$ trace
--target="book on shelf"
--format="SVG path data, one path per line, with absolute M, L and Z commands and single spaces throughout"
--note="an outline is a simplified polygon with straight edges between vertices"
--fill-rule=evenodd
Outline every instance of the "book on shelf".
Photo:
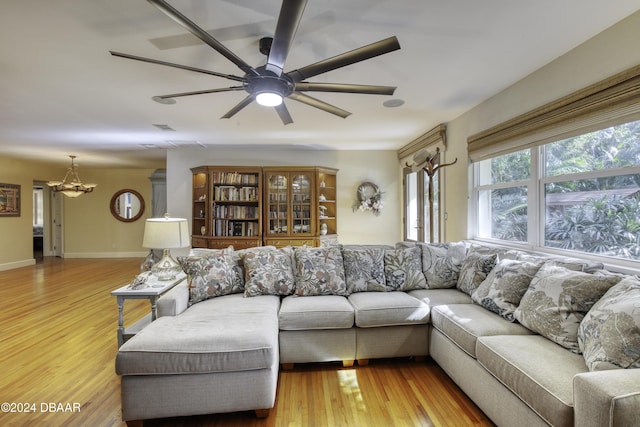
M 213 179 L 215 184 L 242 185 L 247 185 L 258 186 L 258 174 L 252 173 L 225 172 L 224 172 L 220 171 L 214 173 Z
M 250 237 L 259 235 L 258 222 L 223 220 L 215 220 L 215 237 L 227 237 L 231 236 L 238 237 Z
M 257 187 L 247 187 L 225 186 L 216 186 L 214 193 L 214 199 L 217 201 L 257 201 L 258 197 Z

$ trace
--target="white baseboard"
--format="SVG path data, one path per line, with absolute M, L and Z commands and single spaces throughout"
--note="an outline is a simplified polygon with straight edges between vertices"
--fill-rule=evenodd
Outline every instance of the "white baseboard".
M 80 253 L 65 253 L 63 258 L 128 258 L 145 258 L 148 254 L 148 252 L 96 252 L 92 253 L 86 252 Z
M 36 261 L 35 259 L 28 259 L 26 260 L 18 261 L 2 264 L 0 264 L 0 271 L 10 270 L 12 269 L 35 265 Z

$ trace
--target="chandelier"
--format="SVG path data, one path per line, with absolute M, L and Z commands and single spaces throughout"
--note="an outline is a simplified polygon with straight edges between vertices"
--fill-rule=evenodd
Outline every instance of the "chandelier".
M 79 179 L 76 167 L 74 163 L 75 155 L 70 155 L 71 161 L 71 167 L 67 169 L 67 171 L 62 181 L 50 181 L 46 184 L 55 192 L 60 192 L 66 196 L 73 198 L 75 198 L 85 193 L 90 193 L 98 184 L 83 184 Z

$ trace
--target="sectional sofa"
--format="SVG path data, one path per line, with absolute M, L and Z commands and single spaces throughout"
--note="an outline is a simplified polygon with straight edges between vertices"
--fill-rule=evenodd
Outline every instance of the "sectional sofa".
M 640 330 L 640 278 L 608 272 L 599 265 L 575 259 L 553 258 L 460 242 L 428 245 L 399 242 L 396 246 L 356 245 L 315 248 L 257 248 L 238 251 L 193 249 L 189 256 L 178 258 L 189 279 L 158 300 L 159 318 L 119 348 L 115 370 L 121 376 L 123 420 L 132 425 L 146 419 L 202 414 L 254 410 L 257 416 L 267 416 L 275 401 L 279 369 L 299 363 L 338 361 L 347 366 L 367 363 L 370 359 L 412 356 L 420 360 L 429 355 L 497 425 L 610 426 L 640 426 Z

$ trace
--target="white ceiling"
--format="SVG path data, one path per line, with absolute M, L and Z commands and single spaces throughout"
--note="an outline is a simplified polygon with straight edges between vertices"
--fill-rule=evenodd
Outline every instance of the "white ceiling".
M 144 0 L 3 0 L 0 15 L 0 154 L 68 163 L 67 154 L 76 154 L 81 165 L 114 165 L 153 167 L 172 147 L 230 145 L 242 146 L 294 144 L 318 148 L 353 149 L 397 149 L 438 124 L 454 118 L 639 9 L 639 0 L 535 0 L 309 0 L 285 67 L 286 72 L 394 35 L 399 38 L 401 50 L 314 77 L 310 81 L 398 86 L 394 96 L 316 93 L 312 95 L 353 113 L 346 120 L 292 100 L 285 101 L 295 123 L 284 126 L 274 110 L 252 104 L 230 119 L 219 119 L 247 94 L 238 91 L 179 98 L 175 105 L 161 105 L 151 100 L 151 96 L 235 85 L 230 80 L 114 57 L 107 52 L 111 50 L 242 76 L 242 71 L 215 51 L 186 34 L 185 30 Z M 273 34 L 281 0 L 168 0 L 171 4 L 251 65 L 260 66 L 266 59 L 257 49 L 259 38 Z M 398 98 L 406 102 L 398 108 L 385 108 L 383 101 Z M 160 131 L 153 124 L 167 124 L 176 131 Z

